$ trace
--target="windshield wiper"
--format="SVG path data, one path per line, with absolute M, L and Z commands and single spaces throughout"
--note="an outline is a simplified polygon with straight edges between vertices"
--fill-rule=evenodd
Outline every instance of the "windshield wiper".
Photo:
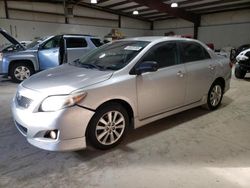
M 80 66 L 85 68 L 94 69 L 103 70 L 103 68 L 104 67 L 93 64 L 87 63 L 83 63 L 78 59 L 77 59 L 74 61 L 72 62 Z

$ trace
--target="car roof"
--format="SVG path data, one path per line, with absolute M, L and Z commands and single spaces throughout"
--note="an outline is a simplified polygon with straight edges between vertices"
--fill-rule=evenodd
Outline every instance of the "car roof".
M 160 36 L 148 36 L 146 37 L 138 37 L 123 39 L 121 40 L 128 41 L 132 41 L 130 40 L 139 41 L 155 42 L 166 41 L 176 40 L 185 41 L 196 41 L 198 40 L 187 38 L 185 38 L 173 36 L 174 37 L 170 36 L 172 37 Z
M 62 34 L 62 36 L 69 37 L 75 36 L 78 37 L 76 36 L 85 37 L 95 37 L 96 39 L 96 37 L 92 35 L 82 34 Z

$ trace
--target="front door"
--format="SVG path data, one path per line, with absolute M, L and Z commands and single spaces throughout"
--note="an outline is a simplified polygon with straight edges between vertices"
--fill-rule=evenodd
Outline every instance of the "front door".
M 156 61 L 159 65 L 159 70 L 155 72 L 146 73 L 141 75 L 138 75 L 136 79 L 137 89 L 139 119 L 142 120 L 153 116 L 179 107 L 183 105 L 185 96 L 186 88 L 186 72 L 185 68 L 183 64 L 178 64 L 179 61 L 177 44 L 174 42 L 163 42 L 155 46 L 143 57 L 141 62 L 146 61 Z
M 38 57 L 40 68 L 40 70 L 43 70 L 54 67 L 59 65 L 59 48 L 61 36 L 55 36 L 47 41 L 39 48 L 38 53 Z

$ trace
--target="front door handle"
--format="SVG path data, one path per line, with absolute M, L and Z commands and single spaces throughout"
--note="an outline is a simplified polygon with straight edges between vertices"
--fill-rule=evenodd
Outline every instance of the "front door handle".
M 211 65 L 210 64 L 208 68 L 211 70 L 214 70 L 215 68 L 215 66 Z
M 178 71 L 177 74 L 177 76 L 181 77 L 180 78 L 184 77 L 184 73 L 182 71 Z

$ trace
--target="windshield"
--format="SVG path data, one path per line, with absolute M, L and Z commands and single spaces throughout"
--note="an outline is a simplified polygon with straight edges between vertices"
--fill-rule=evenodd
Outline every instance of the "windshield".
M 27 50 L 29 48 L 33 48 L 48 38 L 49 37 L 40 37 L 38 38 L 26 46 Z
M 143 49 L 149 44 L 149 42 L 143 41 L 115 41 L 117 42 L 110 43 L 103 46 L 92 51 L 87 54 L 82 58 L 70 63 L 71 64 L 75 66 L 79 66 L 87 68 L 96 68 L 100 70 L 118 70 L 124 67 Z

